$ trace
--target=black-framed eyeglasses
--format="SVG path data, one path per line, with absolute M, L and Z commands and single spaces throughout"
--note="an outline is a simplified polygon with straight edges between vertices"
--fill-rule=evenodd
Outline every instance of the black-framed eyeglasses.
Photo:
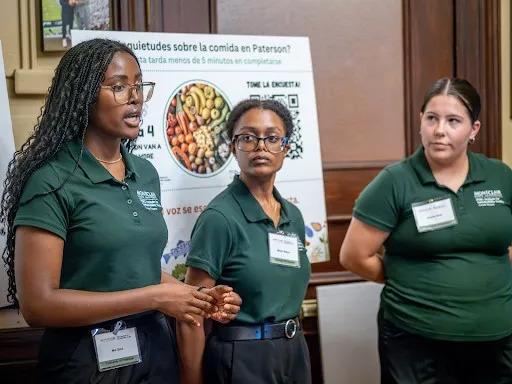
M 257 149 L 261 140 L 263 141 L 266 148 L 269 152 L 274 153 L 278 153 L 283 151 L 288 142 L 288 137 L 284 136 L 285 137 L 280 136 L 272 135 L 264 137 L 260 137 L 250 134 L 239 134 L 234 136 L 232 141 L 236 146 L 237 149 L 244 152 L 251 152 Z
M 140 82 L 133 84 L 123 84 L 105 85 L 101 85 L 101 88 L 110 89 L 114 95 L 114 99 L 117 104 L 127 104 L 131 97 L 133 89 L 137 92 L 137 97 L 142 97 L 143 102 L 147 102 L 151 99 L 155 85 L 155 82 Z

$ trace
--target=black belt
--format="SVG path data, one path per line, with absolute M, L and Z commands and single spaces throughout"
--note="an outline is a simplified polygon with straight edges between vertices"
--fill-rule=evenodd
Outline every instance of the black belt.
M 135 327 L 144 323 L 149 320 L 156 319 L 164 316 L 161 312 L 155 311 L 147 311 L 115 319 L 110 320 L 100 323 L 93 325 L 87 327 L 90 328 L 106 328 L 104 329 L 114 328 L 118 322 L 122 322 L 127 327 Z
M 165 316 L 161 312 L 155 311 L 148 311 L 110 320 L 92 325 L 75 327 L 47 327 L 45 332 L 55 334 L 68 335 L 72 336 L 82 334 L 90 334 L 91 330 L 102 328 L 112 331 L 115 329 L 118 324 L 124 328 L 127 328 L 140 326 L 150 321 L 157 321 Z
M 255 325 L 229 325 L 225 326 L 218 324 L 214 325 L 213 334 L 225 341 L 253 340 L 272 339 L 285 338 L 292 339 L 301 328 L 299 320 L 297 317 L 280 323 L 267 323 Z

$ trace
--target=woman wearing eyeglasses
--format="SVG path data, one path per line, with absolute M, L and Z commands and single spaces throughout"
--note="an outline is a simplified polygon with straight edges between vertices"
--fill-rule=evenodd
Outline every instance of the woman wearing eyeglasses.
M 226 325 L 215 323 L 205 341 L 204 330 L 183 322 L 178 323 L 178 344 L 180 348 L 182 383 L 244 383 L 311 383 L 309 352 L 297 317 L 305 294 L 310 274 L 310 266 L 304 245 L 305 229 L 302 216 L 298 208 L 283 198 L 274 186 L 276 174 L 281 168 L 288 149 L 288 140 L 293 130 L 293 124 L 289 111 L 279 102 L 272 100 L 251 100 L 243 100 L 233 108 L 227 123 L 227 130 L 232 142 L 232 151 L 240 167 L 240 173 L 225 190 L 215 197 L 198 219 L 192 233 L 191 249 L 187 257 L 188 269 L 186 279 L 187 284 L 212 287 L 216 284 L 227 284 L 240 294 L 243 302 L 236 320 Z
M 153 166 L 147 161 L 131 154 L 128 149 L 138 135 L 143 103 L 151 99 L 154 83 L 144 82 L 136 56 L 128 47 L 121 43 L 103 39 L 93 39 L 79 44 L 68 51 L 58 65 L 44 107 L 33 134 L 15 155 L 9 166 L 1 207 L 0 218 L 7 231 L 6 261 L 9 275 L 9 295 L 14 304 L 18 304 L 29 325 L 46 328 L 40 347 L 40 381 L 46 383 L 178 383 L 178 362 L 174 335 L 163 314 L 197 325 L 196 316 L 211 316 L 226 320 L 238 312 L 237 297 L 225 286 L 201 290 L 169 278 L 162 282 L 160 260 L 167 238 L 167 229 L 161 213 L 159 177 Z M 228 310 L 223 307 L 230 302 Z

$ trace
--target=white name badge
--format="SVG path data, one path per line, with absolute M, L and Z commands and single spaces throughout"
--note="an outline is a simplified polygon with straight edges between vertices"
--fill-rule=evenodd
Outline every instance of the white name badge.
M 412 204 L 412 208 L 414 217 L 418 232 L 424 232 L 431 231 L 456 225 L 457 223 L 451 199 L 449 198 L 433 199 L 424 202 L 414 203 Z
M 296 237 L 286 235 L 277 233 L 268 233 L 269 247 L 270 263 L 300 268 L 300 261 L 298 247 L 298 242 Z
M 112 369 L 139 363 L 141 360 L 137 337 L 136 327 L 119 330 L 115 333 L 104 330 L 93 330 L 93 339 L 96 351 L 99 371 L 101 372 Z

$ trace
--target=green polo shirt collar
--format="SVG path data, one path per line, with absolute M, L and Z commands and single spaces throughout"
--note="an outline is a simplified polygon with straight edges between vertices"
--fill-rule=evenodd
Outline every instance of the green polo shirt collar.
M 96 184 L 113 179 L 113 177 L 89 151 L 84 145 L 84 150 L 79 165 L 80 167 L 91 181 Z M 138 177 L 135 165 L 129 155 L 125 146 L 121 145 L 120 149 L 126 166 L 126 178 Z M 81 141 L 77 140 L 73 140 L 68 143 L 68 150 L 75 161 L 78 161 L 82 145 Z
M 422 184 L 437 183 L 425 156 L 423 147 L 420 147 L 410 158 L 410 163 Z M 486 180 L 486 176 L 482 165 L 477 157 L 470 151 L 468 151 L 469 167 L 469 173 L 464 184 L 468 184 L 474 182 L 481 182 Z
M 256 222 L 270 220 L 269 218 L 253 195 L 251 193 L 243 181 L 242 182 L 237 174 L 230 186 L 235 199 L 238 203 L 247 221 L 252 222 Z M 281 206 L 281 215 L 279 225 L 291 222 L 287 210 L 286 201 L 284 200 L 275 187 L 273 189 L 273 196 L 277 199 Z

